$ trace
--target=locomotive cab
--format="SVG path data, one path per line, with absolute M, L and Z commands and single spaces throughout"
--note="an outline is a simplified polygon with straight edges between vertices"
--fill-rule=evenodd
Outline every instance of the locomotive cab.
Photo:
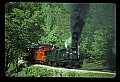
M 33 47 L 27 47 L 26 50 L 27 53 L 26 54 L 24 57 L 24 60 L 27 61 L 31 62 L 35 61 L 34 57 L 35 53 L 36 50 L 37 52 L 38 48 L 39 47 L 35 46 Z

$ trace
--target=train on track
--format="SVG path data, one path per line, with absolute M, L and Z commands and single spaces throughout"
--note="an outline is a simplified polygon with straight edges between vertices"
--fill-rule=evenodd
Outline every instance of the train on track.
M 57 66 L 69 68 L 81 68 L 83 63 L 83 60 L 81 59 L 80 58 L 76 51 L 74 50 L 77 50 L 73 47 L 69 48 L 71 47 L 65 48 L 56 48 L 56 46 L 51 44 L 39 44 L 37 45 L 27 46 L 26 49 L 26 53 L 28 53 L 24 56 L 24 60 L 29 62 L 32 63 L 38 63 L 47 65 L 52 66 Z
M 82 10 L 84 9 L 80 9 L 85 7 L 78 4 L 74 4 L 71 6 L 70 13 L 71 11 L 70 19 L 70 23 L 71 39 L 73 41 L 70 41 L 71 43 L 70 47 L 62 48 L 56 48 L 56 46 L 51 44 L 39 44 L 35 46 L 30 46 L 26 48 L 27 54 L 24 59 L 26 61 L 37 63 L 46 64 L 46 65 L 55 66 L 61 66 L 71 68 L 79 68 L 81 67 L 83 63 L 83 59 L 82 59 L 80 54 L 78 54 L 78 45 L 80 45 L 80 39 L 78 39 L 82 36 L 80 36 L 84 25 L 85 23 L 83 19 L 84 17 L 85 19 L 85 14 L 83 17 L 82 14 Z

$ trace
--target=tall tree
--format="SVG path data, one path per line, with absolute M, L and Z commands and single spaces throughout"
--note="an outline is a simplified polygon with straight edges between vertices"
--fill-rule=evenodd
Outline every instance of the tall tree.
M 7 71 L 11 64 L 12 63 L 16 64 L 16 68 L 17 67 L 18 57 L 20 57 L 25 54 L 25 47 L 28 43 L 29 42 L 38 42 L 39 35 L 41 35 L 43 34 L 39 32 L 42 32 L 42 27 L 41 27 L 43 22 L 43 18 L 41 14 L 41 3 L 35 3 L 27 2 L 29 3 L 23 2 L 10 2 L 5 4 L 5 72 Z
M 69 19 L 69 17 L 70 15 L 68 10 L 66 9 L 69 9 L 69 5 L 68 4 L 60 3 L 43 3 L 42 10 L 44 18 L 44 23 L 43 27 L 44 31 L 44 35 L 40 37 L 42 37 L 43 38 L 39 41 L 41 42 L 50 43 L 56 44 L 61 47 L 64 47 L 64 41 L 65 41 L 67 37 L 70 37 L 67 35 L 70 35 L 69 22 L 70 24 Z
M 115 4 L 107 3 L 100 4 L 96 4 L 92 3 L 91 5 L 90 3 L 90 9 L 88 17 L 85 21 L 86 21 L 85 27 L 83 29 L 83 33 L 81 38 L 82 40 L 80 47 L 81 48 L 81 52 L 85 53 L 87 57 L 88 58 L 90 59 L 91 58 L 95 60 L 100 60 L 105 61 L 105 63 L 103 63 L 111 69 L 114 69 L 116 64 L 115 63 L 116 58 L 114 57 L 116 57 L 115 50 L 116 49 L 114 45 L 115 45 L 115 16 L 116 16 L 115 13 L 116 12 L 115 8 Z

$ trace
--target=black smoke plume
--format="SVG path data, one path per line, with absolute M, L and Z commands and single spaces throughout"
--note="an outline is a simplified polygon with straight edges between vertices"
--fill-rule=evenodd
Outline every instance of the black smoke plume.
M 71 6 L 70 10 L 71 8 L 70 12 L 71 10 L 70 14 L 71 12 L 70 21 L 71 26 L 70 24 L 71 29 L 72 41 L 71 47 L 74 47 L 75 51 L 77 52 L 79 41 L 80 36 L 84 25 L 85 24 L 84 19 L 85 17 L 86 19 L 86 15 L 88 12 L 89 8 L 89 4 L 82 4 L 76 3 L 78 4 L 73 4 L 69 5 Z

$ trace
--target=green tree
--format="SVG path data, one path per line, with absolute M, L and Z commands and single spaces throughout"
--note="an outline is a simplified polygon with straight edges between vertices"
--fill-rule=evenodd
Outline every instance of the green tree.
M 83 29 L 82 38 L 81 36 L 82 40 L 80 47 L 81 49 L 81 53 L 85 53 L 87 58 L 94 58 L 95 61 L 95 58 L 98 62 L 98 59 L 105 62 L 104 64 L 108 66 L 111 69 L 115 69 L 116 56 L 115 49 L 116 51 L 115 44 L 116 41 L 115 36 L 115 15 L 116 17 L 115 12 L 116 12 L 115 8 L 115 4 L 109 3 L 97 4 L 91 3 L 90 5 L 90 9 L 87 19 L 85 20 L 86 22 L 85 27 Z
M 25 53 L 25 48 L 29 41 L 30 43 L 35 42 L 36 42 L 37 44 L 39 36 L 43 34 L 39 32 L 42 32 L 42 27 L 41 27 L 43 22 L 43 18 L 41 14 L 41 3 L 35 3 L 27 2 L 29 3 L 23 2 L 9 2 L 5 4 L 5 72 L 8 71 L 9 68 L 12 62 L 13 63 L 16 65 L 13 67 L 17 68 L 17 66 L 18 58 L 24 55 Z
M 68 38 L 70 34 L 69 23 L 70 23 L 69 20 L 70 18 L 69 17 L 70 15 L 67 9 L 69 9 L 69 5 L 68 4 L 56 3 L 43 3 L 42 10 L 44 18 L 44 24 L 42 28 L 44 29 L 44 36 L 43 34 L 41 41 L 39 42 L 51 43 L 56 44 L 61 47 L 64 47 L 64 43 L 66 39 L 67 38 Z
M 28 43 L 32 43 L 32 42 L 36 43 L 41 42 L 46 43 L 50 43 L 57 44 L 62 47 L 64 46 L 64 42 L 66 38 L 70 36 L 69 21 L 69 13 L 67 9 L 69 9 L 68 6 L 69 8 L 68 4 L 56 3 L 52 3 L 32 2 L 27 2 L 29 3 L 23 2 L 9 2 L 5 4 L 5 69 L 6 75 L 12 63 L 13 65 L 14 63 L 14 68 L 18 68 L 17 67 L 18 58 L 24 55 L 25 53 L 25 48 Z

